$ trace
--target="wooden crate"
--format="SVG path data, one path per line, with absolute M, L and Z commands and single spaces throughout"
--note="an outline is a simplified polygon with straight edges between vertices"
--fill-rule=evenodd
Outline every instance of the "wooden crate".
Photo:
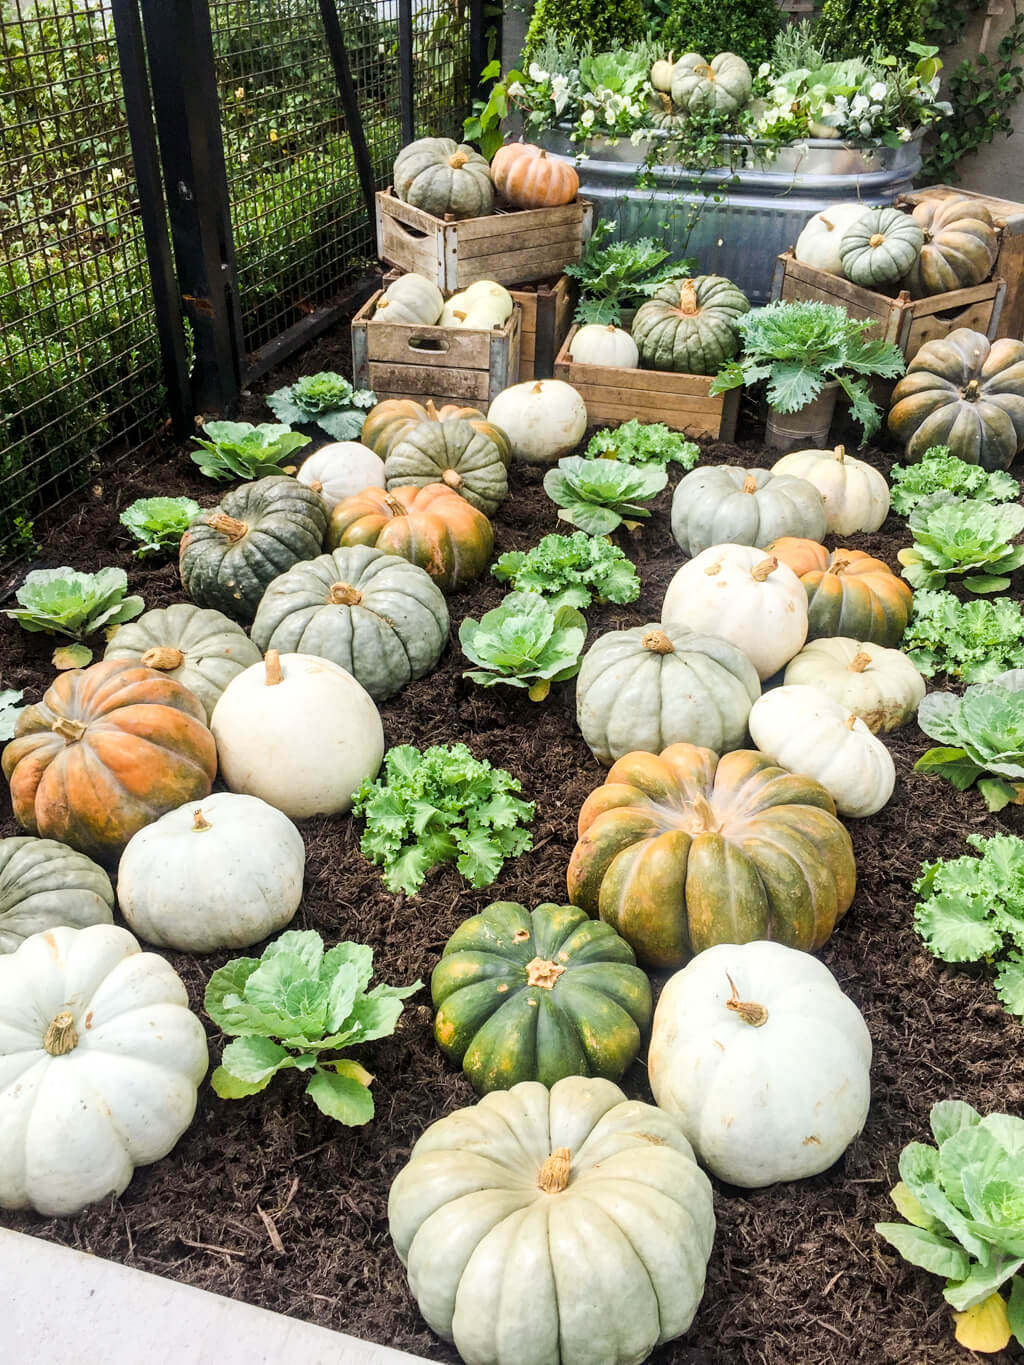
M 568 264 L 578 261 L 592 229 L 594 215 L 593 204 L 581 199 L 560 207 L 520 210 L 500 210 L 487 216 L 447 222 L 397 199 L 389 189 L 376 194 L 377 250 L 381 259 L 405 272 L 413 272 L 435 281 L 444 292 L 454 292 L 480 279 L 491 279 L 505 285 L 520 284 L 556 277 Z
M 641 421 L 662 423 L 689 436 L 730 441 L 734 438 L 740 391 L 735 389 L 714 397 L 709 394 L 712 377 L 670 372 L 589 365 L 571 361 L 571 344 L 577 328 L 572 327 L 555 361 L 554 377 L 572 385 L 584 399 L 590 424 L 618 424 L 635 417 Z
M 569 277 L 562 275 L 554 284 L 546 283 L 538 284 L 534 290 L 511 290 L 512 299 L 522 308 L 522 327 L 519 372 L 520 381 L 552 377 L 555 358 L 571 326 L 576 292 Z
M 351 330 L 354 381 L 356 388 L 371 388 L 380 400 L 392 398 L 433 399 L 438 405 L 449 402 L 476 407 L 484 411 L 497 393 L 518 381 L 522 312 L 517 305 L 503 327 L 491 329 L 455 328 L 370 320 L 383 291 L 377 290 L 352 319 Z

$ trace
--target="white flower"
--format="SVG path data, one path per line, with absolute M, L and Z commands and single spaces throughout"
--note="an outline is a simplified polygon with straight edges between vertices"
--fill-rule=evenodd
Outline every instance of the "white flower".
M 526 94 L 525 89 L 519 81 L 515 81 L 508 86 L 507 91 L 508 97 L 517 98 Z
M 528 69 L 528 74 L 531 80 L 539 84 L 545 83 L 549 78 L 549 73 L 545 71 L 535 62 L 532 61 Z
M 586 128 L 590 128 L 593 124 L 595 120 L 595 114 L 593 108 L 586 108 L 583 112 L 580 118 L 581 125 Z
M 760 79 L 769 75 L 771 70 L 771 64 L 768 62 L 762 62 L 758 68 L 755 76 Z
M 863 94 L 858 93 L 854 98 L 852 102 L 851 109 L 854 114 L 862 114 L 869 108 L 869 100 Z
M 630 135 L 630 143 L 635 147 L 652 137 L 653 130 L 641 128 L 636 128 Z
M 898 130 L 898 136 L 902 142 L 909 142 L 912 137 L 912 133 L 910 129 L 906 127 L 900 127 Z
M 848 108 L 848 98 L 838 93 L 834 98 L 835 106 L 837 110 L 844 110 Z
M 859 130 L 863 136 L 869 136 L 872 131 L 872 124 L 870 120 L 864 118 L 859 125 Z
M 871 99 L 878 101 L 884 100 L 888 92 L 888 88 L 884 82 L 875 82 L 869 89 L 868 93 Z
M 556 75 L 552 80 L 552 97 L 556 114 L 560 114 L 569 101 L 568 78 L 562 75 Z

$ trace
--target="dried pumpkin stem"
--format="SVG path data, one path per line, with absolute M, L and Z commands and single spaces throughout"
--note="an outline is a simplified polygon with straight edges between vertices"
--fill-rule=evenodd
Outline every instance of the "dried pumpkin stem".
M 249 528 L 247 523 L 221 512 L 216 512 L 208 518 L 208 525 L 213 529 L 224 535 L 230 543 L 235 543 L 248 533 Z
M 773 556 L 768 556 L 757 564 L 751 570 L 751 576 L 755 581 L 764 582 L 770 574 L 778 568 L 778 560 Z
M 313 492 L 322 492 L 323 488 L 323 483 L 319 480 L 315 480 L 308 485 Z
M 542 394 L 543 390 L 541 381 L 536 381 L 531 389 L 531 393 L 538 394 Z
M 765 1007 L 759 1003 L 740 1000 L 736 986 L 730 975 L 726 973 L 731 989 L 731 995 L 726 1004 L 726 1008 L 740 1016 L 747 1023 L 754 1027 L 761 1027 L 767 1022 L 769 1015 Z
M 193 824 L 192 828 L 193 832 L 204 832 L 212 828 L 211 822 L 207 821 L 201 808 L 197 808 L 193 813 Z
M 454 169 L 459 169 L 466 164 L 468 158 L 465 152 L 458 151 L 449 158 L 449 165 Z
M 662 630 L 653 630 L 645 634 L 642 638 L 641 643 L 644 648 L 652 652 L 663 655 L 674 652 L 675 648 L 668 636 Z
M 352 585 L 340 581 L 332 584 L 327 595 L 327 602 L 331 604 L 350 606 L 358 605 L 362 600 L 362 593 Z
M 858 651 L 853 658 L 848 666 L 848 671 L 859 673 L 863 672 L 871 663 L 871 657 L 866 651 Z
M 696 286 L 692 280 L 683 280 L 679 287 L 680 296 L 679 309 L 684 316 L 694 316 L 700 311 L 697 296 Z
M 430 420 L 440 420 L 436 406 L 433 399 L 427 399 L 425 406 L 425 410 L 427 415 Z
M 962 397 L 967 401 L 973 402 L 977 401 L 980 393 L 980 385 L 978 380 L 972 378 L 962 391 Z
M 826 570 L 827 574 L 839 575 L 850 566 L 851 562 L 850 558 L 841 551 L 838 550 L 833 553 L 832 562 Z
M 141 656 L 140 661 L 144 666 L 161 671 L 172 671 L 180 667 L 184 663 L 185 657 L 182 651 L 174 647 L 164 646 L 158 646 L 145 651 Z
M 858 717 L 854 714 L 850 714 L 845 722 L 846 728 L 852 731 L 855 727 Z
M 835 228 L 834 222 L 830 220 L 823 214 L 819 214 L 818 219 L 829 231 L 833 231 Z
M 846 455 L 845 446 L 841 444 L 835 447 L 833 454 L 833 458 L 840 463 L 845 463 Z
M 74 1025 L 74 1015 L 69 1011 L 62 1011 L 53 1018 L 47 1029 L 43 1039 L 43 1047 L 50 1055 L 55 1057 L 67 1054 L 77 1046 L 79 1037 Z
M 695 818 L 695 833 L 716 833 L 720 830 L 721 826 L 709 801 L 702 795 L 698 795 L 693 799 L 692 808 Z
M 868 245 L 875 249 L 885 243 L 886 238 L 884 234 L 878 233 L 874 233 L 869 239 Z
M 706 576 L 712 577 L 718 574 L 721 569 L 721 565 L 718 561 L 705 567 L 703 571 Z
M 538 1175 L 537 1186 L 544 1194 L 555 1194 L 563 1192 L 568 1187 L 571 1162 L 571 1150 L 566 1147 L 560 1147 L 551 1153 L 545 1160 Z
M 82 739 L 88 728 L 85 723 L 68 717 L 61 717 L 51 725 L 51 732 L 61 736 L 67 745 L 77 742 Z
M 446 469 L 443 474 L 441 481 L 450 487 L 456 490 L 460 489 L 464 483 L 463 477 L 454 469 Z
M 755 476 L 748 474 L 745 478 L 742 487 L 742 492 L 749 494 L 754 494 L 757 490 L 757 482 Z
M 277 685 L 283 682 L 283 671 L 281 665 L 279 652 L 275 649 L 269 649 L 264 657 L 265 669 L 265 685 L 270 686 Z
M 384 495 L 383 501 L 391 513 L 396 516 L 403 516 L 406 512 L 406 508 L 397 497 L 390 493 Z
M 531 960 L 526 966 L 527 978 L 527 984 L 532 987 L 538 987 L 549 990 L 553 989 L 559 978 L 567 970 L 564 966 L 547 959 L 538 956 Z

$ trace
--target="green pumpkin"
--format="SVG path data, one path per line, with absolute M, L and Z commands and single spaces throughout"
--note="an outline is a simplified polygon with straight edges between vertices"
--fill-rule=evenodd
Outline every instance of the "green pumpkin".
M 919 257 L 924 241 L 924 232 L 912 216 L 894 208 L 874 208 L 857 219 L 844 233 L 839 246 L 839 252 L 845 274 L 851 282 L 869 289 L 896 282 L 910 273 Z
M 241 622 L 251 622 L 267 584 L 294 564 L 317 555 L 321 549 L 330 514 L 321 494 L 283 474 L 246 483 L 228 493 L 219 506 L 204 513 L 185 533 L 180 543 L 179 570 L 185 591 L 198 606 L 216 609 Z
M 87 856 L 56 840 L 26 836 L 0 839 L 0 954 L 15 952 L 27 937 L 59 927 L 84 928 L 92 925 L 113 923 L 114 891 L 107 873 Z
M 672 102 L 687 113 L 712 111 L 729 116 L 741 109 L 750 99 L 753 81 L 749 67 L 742 57 L 727 51 L 714 57 L 709 64 L 699 53 L 686 53 L 676 62 L 672 72 L 670 90 Z
M 740 349 L 740 338 L 735 324 L 739 317 L 749 311 L 750 305 L 745 295 L 726 278 L 712 275 L 663 284 L 637 311 L 632 327 L 632 336 L 639 349 L 641 366 L 651 369 L 703 375 L 712 375 Z
M 420 422 L 405 431 L 392 447 L 385 461 L 386 489 L 412 485 L 421 487 L 435 483 L 443 483 L 457 492 L 478 510 L 491 518 L 508 494 L 508 478 L 502 451 L 492 439 L 464 419 Z
M 784 474 L 775 475 L 766 470 L 723 466 L 695 468 L 680 481 L 672 498 L 671 521 L 672 535 L 685 554 L 693 557 L 713 545 L 734 544 L 764 547 L 781 536 L 793 536 L 818 541 L 826 534 L 827 519 L 823 495 L 808 480 Z
M 402 558 L 365 546 L 352 546 L 298 564 L 274 580 L 265 593 L 252 627 L 252 639 L 262 651 L 310 654 L 330 660 L 354 676 L 376 702 L 390 697 L 411 681 L 428 673 L 436 664 L 448 639 L 449 615 L 443 594 L 423 569 Z
M 531 913 L 519 904 L 499 901 L 463 923 L 450 938 L 430 982 L 436 1010 L 435 1038 L 445 1055 L 461 1067 L 479 1094 L 507 1089 L 523 1080 L 536 1080 L 548 1086 L 569 1075 L 596 1076 L 618 1081 L 635 1057 L 652 1008 L 650 984 L 629 946 L 615 931 L 575 907 L 545 903 Z
M 393 170 L 393 187 L 398 198 L 439 218 L 449 215 L 457 219 L 488 215 L 493 209 L 494 191 L 487 160 L 467 144 L 456 144 L 452 139 L 427 137 L 408 144 L 397 156 Z

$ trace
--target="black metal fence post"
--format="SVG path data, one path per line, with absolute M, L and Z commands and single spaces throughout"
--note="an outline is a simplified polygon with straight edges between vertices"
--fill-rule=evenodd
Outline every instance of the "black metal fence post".
M 376 203 L 375 198 L 376 186 L 356 91 L 352 77 L 350 64 L 335 0 L 318 0 L 324 27 L 325 35 L 345 118 L 346 127 L 352 147 L 353 157 L 370 221 L 375 221 Z
M 403 147 L 415 139 L 415 109 L 413 63 L 413 27 L 412 0 L 398 0 L 398 57 L 401 139 Z
M 482 97 L 481 74 L 487 63 L 487 48 L 485 0 L 468 0 L 470 89 L 474 97 Z

